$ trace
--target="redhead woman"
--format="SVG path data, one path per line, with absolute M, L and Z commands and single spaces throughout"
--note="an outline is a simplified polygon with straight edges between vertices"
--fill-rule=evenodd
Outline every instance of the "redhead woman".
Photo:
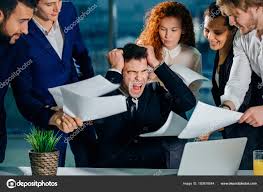
M 157 57 L 160 61 L 164 61 L 168 66 L 177 65 L 183 65 L 201 74 L 202 68 L 201 55 L 195 47 L 195 40 L 194 29 L 192 19 L 190 13 L 183 4 L 174 1 L 170 2 L 163 2 L 158 4 L 146 15 L 146 19 L 145 26 L 143 31 L 140 35 L 137 41 L 138 44 L 146 45 L 150 45 L 154 47 L 155 53 Z M 189 86 L 193 93 L 197 96 L 199 91 L 200 85 L 199 83 L 194 83 Z M 156 79 L 156 75 L 152 75 L 150 80 Z

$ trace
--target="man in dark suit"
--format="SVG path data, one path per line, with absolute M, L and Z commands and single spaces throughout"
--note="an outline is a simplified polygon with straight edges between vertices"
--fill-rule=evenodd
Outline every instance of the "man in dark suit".
M 63 114 L 62 110 L 58 109 L 54 110 L 56 104 L 51 94 L 49 93 L 48 88 L 59 86 L 76 82 L 83 79 L 87 79 L 94 76 L 94 73 L 90 58 L 81 35 L 78 23 L 75 22 L 78 17 L 74 5 L 70 2 L 63 2 L 60 0 L 48 1 L 50 0 L 37 0 L 37 9 L 32 19 L 29 23 L 29 34 L 16 43 L 24 48 L 16 51 L 19 52 L 24 52 L 24 57 L 17 58 L 17 62 L 31 61 L 31 64 L 24 70 L 22 74 L 13 81 L 12 86 L 17 105 L 19 110 L 24 117 L 38 127 L 45 130 L 50 129 L 63 135 L 63 137 L 56 147 L 60 152 L 59 166 L 64 166 L 65 162 L 66 151 L 69 134 L 79 127 L 83 125 L 82 120 Z M 92 127 L 86 126 L 82 132 L 70 140 L 70 145 L 75 158 L 76 166 L 90 166 L 89 162 L 92 155 L 89 153 L 92 149 L 92 139 L 95 143 L 95 135 Z M 76 66 L 79 67 L 81 74 L 77 74 Z M 69 30 L 73 23 L 76 24 Z M 86 148 L 90 149 L 87 153 Z M 82 149 L 85 145 L 85 150 Z
M 196 101 L 194 95 L 177 75 L 164 63 L 160 63 L 156 58 L 152 47 L 145 48 L 132 44 L 128 44 L 122 50 L 116 49 L 110 52 L 108 57 L 112 67 L 106 74 L 106 78 L 113 83 L 121 84 L 120 89 L 109 94 L 110 95 L 117 95 L 121 94 L 127 96 L 127 103 L 128 111 L 123 113 L 99 120 L 95 122 L 98 139 L 98 154 L 97 167 L 150 168 L 178 168 L 185 142 L 184 140 L 180 140 L 176 137 L 166 138 L 156 137 L 158 138 L 140 138 L 139 134 L 155 131 L 161 127 L 166 121 L 168 116 L 171 111 L 181 114 L 189 110 L 195 106 Z M 154 72 L 164 84 L 167 90 L 158 83 L 147 84 L 149 70 L 148 66 L 152 67 Z M 171 167 L 171 161 L 173 164 Z
M 7 142 L 6 125 L 6 114 L 4 106 L 4 98 L 8 89 L 10 81 L 14 78 L 18 69 L 14 65 L 14 59 L 16 55 L 21 54 L 14 51 L 15 47 L 13 45 L 20 36 L 28 33 L 28 21 L 32 18 L 33 14 L 33 9 L 35 6 L 34 0 L 1 0 L 0 3 L 0 163 L 4 161 Z

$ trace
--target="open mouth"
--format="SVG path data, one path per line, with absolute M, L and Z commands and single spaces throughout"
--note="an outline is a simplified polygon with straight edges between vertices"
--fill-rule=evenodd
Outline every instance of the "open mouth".
M 132 83 L 130 87 L 132 92 L 136 94 L 140 93 L 142 89 L 143 83 L 133 83 L 133 85 Z
M 139 92 L 141 90 L 142 86 L 142 84 L 133 84 L 132 88 L 135 92 Z

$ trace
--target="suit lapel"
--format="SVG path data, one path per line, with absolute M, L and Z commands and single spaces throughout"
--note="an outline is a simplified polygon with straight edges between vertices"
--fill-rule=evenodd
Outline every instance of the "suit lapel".
M 34 22 L 34 21 L 31 20 L 30 23 L 30 32 L 32 35 L 40 44 L 44 49 L 43 50 L 47 52 L 56 58 L 56 59 L 61 60 L 52 46 L 49 42 L 45 35 L 43 33 L 37 26 Z
M 66 33 L 65 34 L 64 30 L 67 26 L 66 17 L 67 16 L 63 15 L 63 11 L 61 11 L 61 12 L 58 19 L 64 39 L 64 43 L 63 47 L 62 58 L 63 61 L 67 60 L 70 55 L 71 58 L 72 54 L 71 52 L 70 54 L 70 49 L 69 51 L 70 45 L 70 41 L 71 35 L 70 31 Z

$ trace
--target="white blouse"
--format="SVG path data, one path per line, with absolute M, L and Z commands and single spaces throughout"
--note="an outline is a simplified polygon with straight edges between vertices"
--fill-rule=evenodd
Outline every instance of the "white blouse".
M 180 43 L 177 47 L 171 50 L 168 50 L 168 49 L 164 47 L 163 50 L 163 54 L 164 62 L 169 66 L 176 65 L 181 64 L 179 65 L 183 65 L 200 74 L 202 74 L 202 60 L 200 52 L 195 48 L 193 47 L 181 44 Z M 200 87 L 201 87 L 201 83 L 199 82 L 194 82 L 196 83 L 192 83 L 189 87 L 193 93 L 196 97 L 198 96 Z
M 218 87 L 219 87 L 219 74 L 216 70 L 215 77 L 215 81 Z

